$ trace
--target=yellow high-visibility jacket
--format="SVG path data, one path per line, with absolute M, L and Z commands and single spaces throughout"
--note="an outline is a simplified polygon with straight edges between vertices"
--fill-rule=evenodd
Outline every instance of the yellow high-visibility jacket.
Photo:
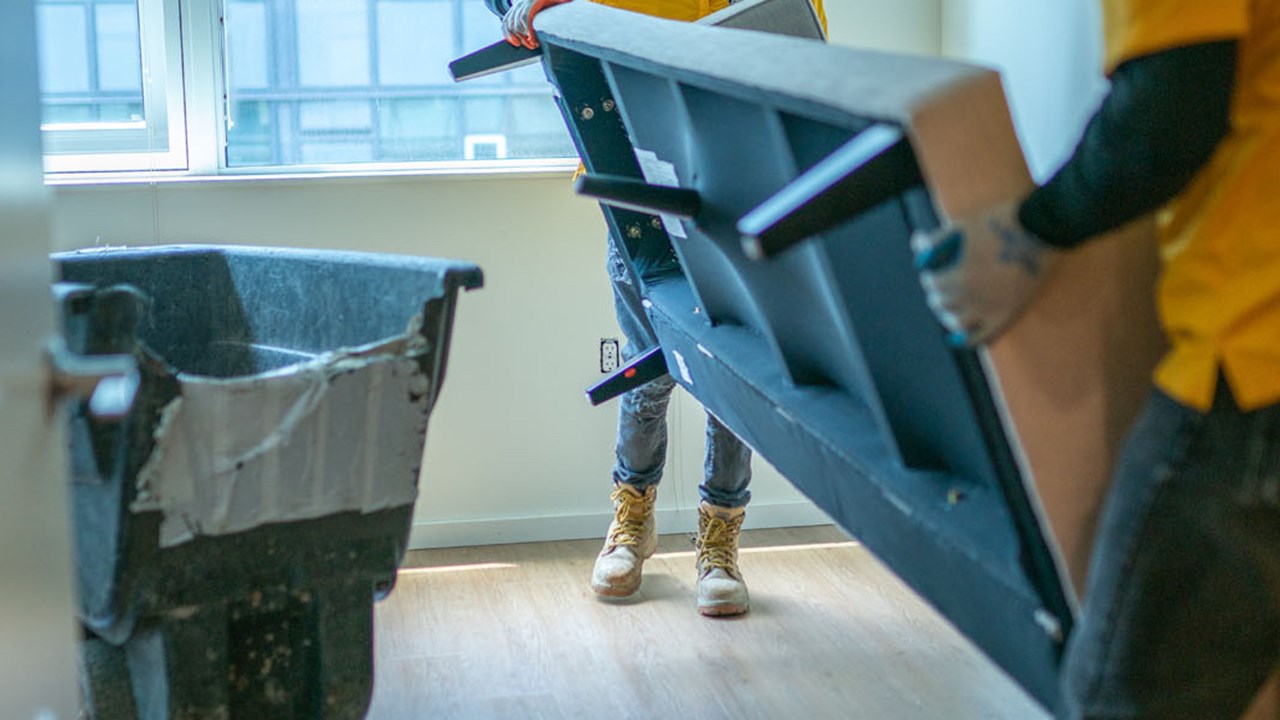
M 725 8 L 730 4 L 727 0 L 591 0 L 603 5 L 668 19 L 683 21 L 693 21 Z M 810 0 L 825 31 L 827 24 L 822 0 Z
M 1172 348 L 1156 370 L 1155 381 L 1164 391 L 1185 404 L 1203 410 L 1210 408 L 1219 371 L 1225 376 L 1240 408 L 1250 410 L 1280 402 L 1280 101 L 1280 0 L 1104 0 L 1108 73 L 1126 61 L 1168 49 L 1212 41 L 1235 40 L 1239 43 L 1236 77 L 1230 113 L 1230 130 L 1187 188 L 1158 214 L 1163 269 L 1156 302 Z

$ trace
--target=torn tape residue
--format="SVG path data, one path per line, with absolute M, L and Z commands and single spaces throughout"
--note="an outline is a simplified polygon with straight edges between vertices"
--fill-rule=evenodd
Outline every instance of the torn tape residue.
M 241 378 L 221 379 L 178 374 L 182 394 L 166 407 L 154 433 L 155 448 L 137 477 L 138 493 L 132 511 L 162 511 L 161 546 L 173 546 L 203 535 L 217 535 L 243 531 L 268 523 L 302 520 L 348 511 L 372 512 L 414 503 L 417 493 L 417 480 L 433 386 L 416 359 L 424 354 L 421 335 L 413 334 L 356 351 L 337 352 L 271 372 Z

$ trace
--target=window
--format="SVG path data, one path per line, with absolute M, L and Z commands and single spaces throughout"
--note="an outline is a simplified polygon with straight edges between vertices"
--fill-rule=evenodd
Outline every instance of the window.
M 499 22 L 479 0 L 226 0 L 227 73 L 227 166 L 519 159 L 572 156 L 573 150 L 541 70 L 537 65 L 456 85 L 448 74 L 448 61 L 500 37 Z
M 42 98 L 42 122 L 47 168 L 54 171 L 172 169 L 185 167 L 181 73 L 181 57 L 177 47 L 177 12 L 167 12 L 163 2 L 132 0 L 36 0 Z
M 47 170 L 58 172 L 93 170 L 179 170 L 202 173 L 341 168 L 369 164 L 447 164 L 465 169 L 467 161 L 515 161 L 574 157 L 573 147 L 539 65 L 456 84 L 448 74 L 448 61 L 500 38 L 500 23 L 479 0 L 181 0 L 38 0 Z

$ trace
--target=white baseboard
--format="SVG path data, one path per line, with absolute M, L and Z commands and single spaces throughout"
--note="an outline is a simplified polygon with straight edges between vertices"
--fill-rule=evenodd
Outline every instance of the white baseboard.
M 415 521 L 411 530 L 409 549 L 420 549 L 596 538 L 603 538 L 611 518 L 611 513 L 597 513 L 544 516 L 433 521 Z M 810 502 L 783 502 L 779 503 L 750 503 L 743 528 L 750 529 L 809 526 L 831 524 L 831 519 Z M 696 512 L 693 508 L 677 509 L 657 509 L 659 533 L 692 532 L 696 529 Z

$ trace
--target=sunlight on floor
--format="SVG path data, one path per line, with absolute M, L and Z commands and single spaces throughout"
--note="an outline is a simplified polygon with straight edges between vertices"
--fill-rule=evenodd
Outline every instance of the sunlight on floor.
M 454 565 L 444 565 L 424 567 L 406 567 L 399 570 L 400 576 L 415 575 L 436 575 L 446 573 L 460 573 L 474 571 L 484 571 L 518 569 L 518 565 L 514 563 L 494 562 L 482 562 Z M 760 547 L 740 548 L 740 554 L 747 555 L 787 552 L 802 552 L 818 550 L 850 548 L 861 546 L 857 541 L 850 541 L 781 545 Z M 694 550 L 657 553 L 652 559 L 671 559 L 692 558 L 695 554 Z
M 860 542 L 850 540 L 850 541 L 826 543 L 785 545 L 762 547 L 740 548 L 740 554 L 747 555 L 796 551 L 808 551 L 830 549 L 860 547 Z M 695 552 L 691 550 L 674 552 L 658 553 L 653 556 L 654 559 L 676 559 L 693 557 Z
M 502 563 L 490 562 L 459 565 L 428 567 L 404 568 L 399 570 L 399 575 L 432 574 L 509 569 L 517 569 L 518 565 L 511 563 Z

